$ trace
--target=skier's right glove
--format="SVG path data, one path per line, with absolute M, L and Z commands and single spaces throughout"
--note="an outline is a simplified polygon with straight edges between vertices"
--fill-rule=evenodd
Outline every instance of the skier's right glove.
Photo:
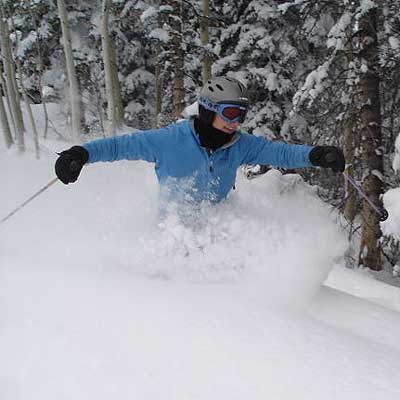
M 88 161 L 89 157 L 89 153 L 84 147 L 78 146 L 73 146 L 73 147 L 60 153 L 58 158 L 55 164 L 55 172 L 60 181 L 66 184 L 72 183 L 76 181 L 84 165 Z

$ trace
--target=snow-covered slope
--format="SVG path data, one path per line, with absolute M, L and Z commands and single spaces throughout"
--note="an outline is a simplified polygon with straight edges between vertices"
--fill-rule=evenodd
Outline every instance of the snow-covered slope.
M 3 361 L 0 367 L 0 398 L 5 400 L 26 399 L 239 399 L 397 399 L 400 395 L 400 331 L 397 287 L 387 298 L 381 297 L 385 286 L 360 273 L 353 272 L 351 285 L 339 258 L 345 247 L 345 236 L 334 223 L 335 216 L 297 176 L 282 176 L 275 171 L 251 182 L 239 177 L 236 191 L 226 203 L 214 208 L 200 210 L 191 227 L 181 225 L 173 213 L 159 225 L 157 205 L 157 186 L 151 166 L 137 162 L 90 166 L 76 185 L 56 184 L 0 227 L 0 353 Z M 0 160 L 3 188 L 0 200 L 0 216 L 4 215 L 53 178 L 54 156 L 48 154 L 39 161 L 1 151 Z

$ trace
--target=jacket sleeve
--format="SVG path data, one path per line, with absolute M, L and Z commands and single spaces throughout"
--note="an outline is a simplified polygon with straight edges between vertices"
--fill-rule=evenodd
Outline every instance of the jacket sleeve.
M 166 146 L 171 146 L 171 136 L 168 128 L 161 128 L 163 129 L 145 131 L 108 138 L 95 140 L 82 145 L 89 153 L 89 163 L 94 163 L 100 161 L 137 160 L 144 160 L 150 162 L 157 162 L 161 158 Z
M 313 147 L 314 146 L 288 144 L 281 142 L 274 142 L 264 138 L 251 135 L 246 133 L 242 135 L 243 155 L 242 164 L 266 164 L 283 168 L 295 168 L 310 167 L 312 165 L 309 159 L 309 154 Z

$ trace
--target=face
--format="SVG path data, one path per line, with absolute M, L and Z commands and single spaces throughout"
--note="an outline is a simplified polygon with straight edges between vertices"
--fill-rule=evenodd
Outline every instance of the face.
M 226 133 L 233 134 L 238 128 L 240 124 L 240 122 L 239 121 L 233 122 L 231 123 L 224 120 L 216 114 L 214 117 L 212 125 L 213 127 Z

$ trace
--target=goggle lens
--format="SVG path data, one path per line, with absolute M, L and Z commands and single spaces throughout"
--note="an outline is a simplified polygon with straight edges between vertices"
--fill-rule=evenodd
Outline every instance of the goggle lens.
M 242 117 L 243 113 L 243 109 L 242 111 L 239 107 L 225 107 L 222 112 L 223 115 L 227 118 L 231 120 L 241 117 Z

